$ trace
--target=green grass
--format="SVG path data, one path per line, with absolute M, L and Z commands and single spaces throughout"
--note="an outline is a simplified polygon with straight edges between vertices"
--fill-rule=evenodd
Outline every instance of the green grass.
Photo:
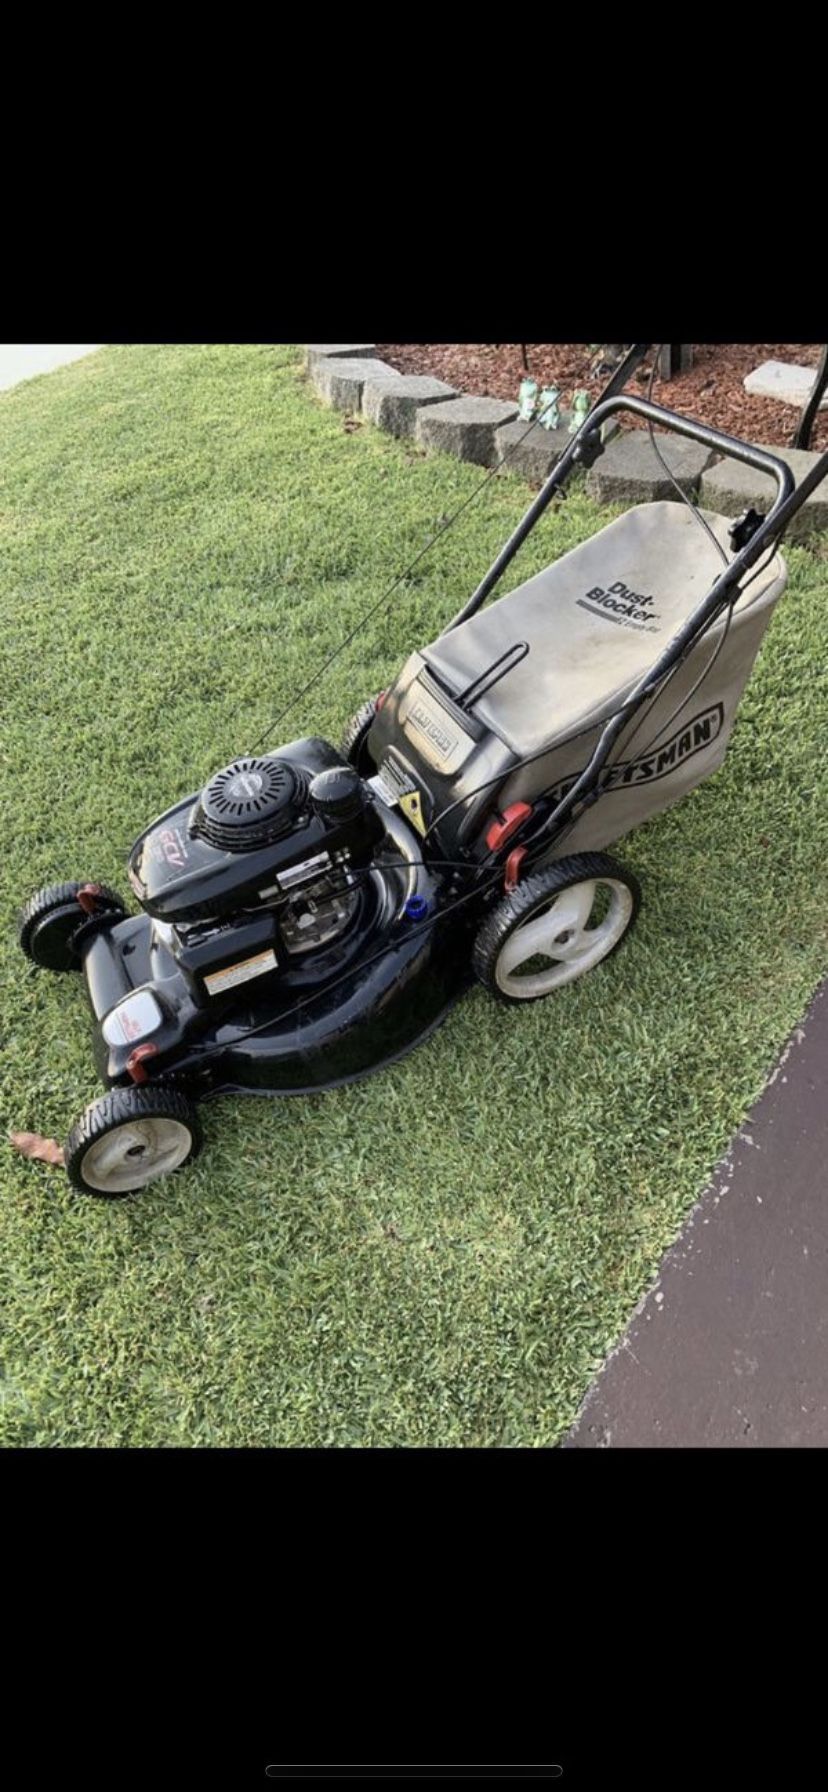
M 274 1103 L 223 1099 L 203 1109 L 207 1148 L 192 1169 L 122 1204 L 75 1196 L 61 1173 L 21 1161 L 0 1141 L 3 1372 L 0 1439 L 22 1445 L 551 1445 L 561 1433 L 805 1005 L 825 965 L 827 558 L 801 549 L 790 552 L 791 584 L 765 640 L 721 774 L 623 843 L 621 854 L 644 882 L 643 916 L 625 949 L 595 975 L 524 1012 L 473 992 L 430 1043 L 381 1076 L 329 1094 Z M 117 347 L 0 397 L 0 642 L 2 706 L 1 1125 L 62 1136 L 97 1092 L 83 987 L 29 968 L 15 945 L 14 912 L 34 887 L 66 877 L 93 876 L 123 887 L 126 849 L 147 820 L 248 744 L 480 474 L 449 459 L 430 460 L 366 427 L 350 436 L 304 385 L 296 352 L 282 347 Z M 420 568 L 388 616 L 375 622 L 282 730 L 329 734 L 458 608 L 527 502 L 522 483 L 501 478 Z M 513 584 L 601 525 L 607 515 L 577 492 L 538 528 L 513 571 Z

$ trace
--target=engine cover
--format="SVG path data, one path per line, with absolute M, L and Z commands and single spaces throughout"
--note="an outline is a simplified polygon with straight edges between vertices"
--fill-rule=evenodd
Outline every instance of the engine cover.
M 271 844 L 288 832 L 305 808 L 308 781 L 302 769 L 286 760 L 270 756 L 240 758 L 213 777 L 196 805 L 191 830 L 217 849 L 233 853 L 253 851 Z
M 384 833 L 383 823 L 367 787 L 358 812 L 340 813 L 343 805 L 322 799 L 315 805 L 310 786 L 322 773 L 353 771 L 333 746 L 317 737 L 292 742 L 272 757 L 237 759 L 214 776 L 201 794 L 187 797 L 153 822 L 137 840 L 129 858 L 129 880 L 145 911 L 163 921 L 187 923 L 223 917 L 274 902 L 297 882 L 296 869 L 308 864 L 308 872 L 322 877 L 342 859 L 356 866 L 369 864 L 374 846 Z

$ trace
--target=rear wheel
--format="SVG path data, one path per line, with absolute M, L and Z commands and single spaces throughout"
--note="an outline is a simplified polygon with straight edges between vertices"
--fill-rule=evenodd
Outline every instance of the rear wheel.
M 367 750 L 367 738 L 378 711 L 379 696 L 366 701 L 350 720 L 345 729 L 340 744 L 340 752 L 359 773 L 363 777 L 369 777 L 374 775 L 377 769 Z
M 85 1193 L 116 1199 L 142 1189 L 151 1182 L 174 1172 L 197 1155 L 203 1141 L 196 1106 L 178 1089 L 159 1086 L 117 1089 L 91 1103 L 67 1139 L 64 1152 L 66 1170 L 73 1186 Z
M 68 882 L 39 890 L 27 903 L 19 918 L 18 935 L 21 948 L 34 963 L 43 968 L 61 972 L 80 969 L 81 959 L 72 949 L 73 936 L 89 917 L 78 900 L 79 893 L 88 888 L 95 889 L 95 912 L 126 915 L 126 910 L 119 895 L 104 885 L 88 885 L 81 882 Z
M 605 854 L 583 854 L 560 860 L 527 877 L 490 912 L 479 931 L 473 949 L 473 966 L 478 979 L 500 999 L 511 1002 L 539 1000 L 584 974 L 615 951 L 633 924 L 640 905 L 640 888 L 633 874 Z

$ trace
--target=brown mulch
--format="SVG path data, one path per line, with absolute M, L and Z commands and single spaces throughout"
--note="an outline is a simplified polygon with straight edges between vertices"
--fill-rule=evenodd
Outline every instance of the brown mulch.
M 775 400 L 750 396 L 743 387 L 744 376 L 769 359 L 816 367 L 820 352 L 820 344 L 695 344 L 692 370 L 665 382 L 656 377 L 653 393 L 655 401 L 738 437 L 770 445 L 788 446 L 799 420 L 800 410 Z M 520 345 L 430 344 L 377 345 L 376 354 L 403 373 L 432 374 L 464 392 L 515 401 L 524 372 Z M 586 344 L 526 344 L 529 373 L 539 384 L 560 386 L 567 405 L 575 388 L 586 388 L 594 399 L 606 382 L 589 372 L 594 357 Z M 814 425 L 810 447 L 814 450 L 828 448 L 828 409 L 821 411 Z M 652 363 L 647 359 L 631 382 L 631 390 L 646 390 Z

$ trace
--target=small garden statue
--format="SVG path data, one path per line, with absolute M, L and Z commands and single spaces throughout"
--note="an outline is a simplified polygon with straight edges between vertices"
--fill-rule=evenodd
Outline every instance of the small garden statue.
M 574 435 L 582 425 L 591 407 L 589 391 L 581 389 L 575 392 L 573 396 L 572 414 L 569 426 L 569 433 Z
M 559 404 L 560 390 L 555 386 L 543 389 L 539 399 L 539 421 L 545 429 L 552 430 L 559 428 L 561 419 Z
M 532 378 L 528 377 L 522 380 L 519 390 L 518 401 L 518 415 L 520 420 L 528 422 L 535 416 L 538 404 L 538 385 Z

